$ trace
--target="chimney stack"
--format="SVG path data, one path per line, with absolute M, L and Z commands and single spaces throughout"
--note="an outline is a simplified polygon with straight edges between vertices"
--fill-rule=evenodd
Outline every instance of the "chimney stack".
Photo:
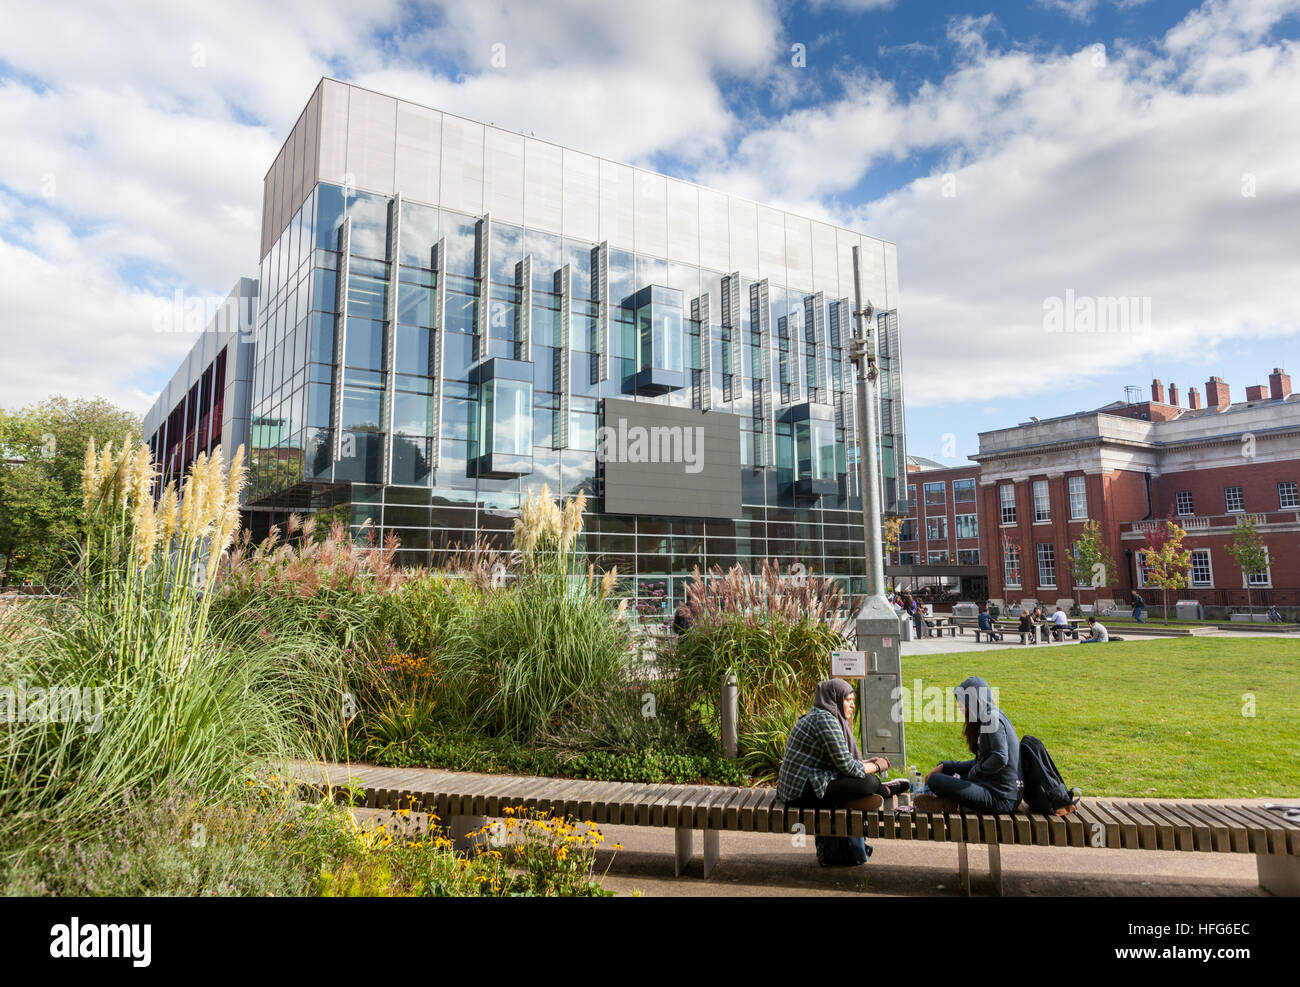
M 1206 407 L 1215 406 L 1222 410 L 1231 404 L 1231 400 L 1229 392 L 1229 385 L 1217 376 L 1212 376 L 1205 384 Z
M 1264 400 L 1266 396 L 1265 388 L 1261 385 L 1253 385 L 1246 388 L 1246 401 L 1257 401 Z
M 1164 388 L 1162 382 L 1158 379 L 1153 379 L 1151 386 L 1151 402 L 1164 405 L 1165 401 Z
M 1178 407 L 1179 405 L 1179 393 L 1176 383 L 1171 382 L 1168 391 L 1169 397 L 1168 402 L 1171 406 Z
M 1290 378 L 1282 368 L 1274 368 L 1269 377 L 1270 395 L 1273 399 L 1282 399 L 1288 397 L 1291 393 L 1291 383 Z
M 1200 396 L 1197 388 L 1191 387 L 1188 392 L 1189 409 L 1194 410 L 1199 410 L 1201 406 Z

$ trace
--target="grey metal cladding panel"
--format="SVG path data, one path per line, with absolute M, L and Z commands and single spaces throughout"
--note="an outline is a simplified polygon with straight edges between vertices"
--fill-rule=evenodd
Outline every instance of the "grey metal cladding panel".
M 607 380 L 610 375 L 610 322 L 609 273 L 608 269 L 609 249 L 608 242 L 604 241 L 596 247 L 593 268 L 593 276 L 596 297 L 599 341 L 599 380 Z
M 526 254 L 523 259 L 516 263 L 515 277 L 520 293 L 517 333 L 518 338 L 516 359 L 526 362 L 531 362 L 531 334 L 532 284 L 532 254 Z
M 441 419 L 443 384 L 443 350 L 445 326 L 446 286 L 446 238 L 442 237 L 432 250 L 431 266 L 437 271 L 437 285 L 435 291 L 435 310 L 434 317 L 435 327 L 430 336 L 430 344 L 433 350 L 430 361 L 430 372 L 433 380 L 432 421 L 432 436 L 430 466 L 435 469 L 440 465 Z
M 701 386 L 700 391 L 701 407 L 705 412 L 712 409 L 712 338 L 710 322 L 710 297 L 708 291 L 691 301 L 692 320 L 700 323 Z
M 735 518 L 740 512 L 740 422 L 737 416 L 606 398 L 604 405 L 605 440 L 612 446 L 603 457 L 605 476 L 605 510 L 610 513 L 702 517 Z M 682 453 L 676 462 L 624 462 L 616 440 L 621 429 L 630 438 L 627 430 L 634 426 L 647 430 L 642 436 L 663 436 L 648 430 L 669 428 L 692 429 L 690 455 L 686 456 L 685 431 L 677 433 L 679 441 L 668 449 Z

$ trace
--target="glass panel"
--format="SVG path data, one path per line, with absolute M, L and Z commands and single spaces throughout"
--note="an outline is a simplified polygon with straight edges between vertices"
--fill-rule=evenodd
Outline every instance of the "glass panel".
M 693 265 L 699 264 L 700 237 L 699 232 L 699 203 L 697 186 L 670 180 L 667 184 L 668 234 L 668 256 L 672 261 Z
M 432 269 L 432 250 L 438 239 L 438 210 L 433 207 L 403 200 L 401 212 L 400 237 L 400 260 L 402 264 L 427 269 Z
M 487 446 L 492 452 L 513 455 L 530 455 L 532 445 L 532 388 L 529 382 L 497 379 L 484 388 L 484 428 L 488 433 Z
M 378 370 L 382 368 L 383 349 L 383 323 L 359 319 L 348 319 L 346 337 L 346 362 L 348 366 L 366 369 Z
M 349 384 L 344 386 L 343 401 L 343 419 L 342 423 L 344 428 L 368 431 L 379 431 L 382 418 L 382 391 L 371 388 L 357 387 Z
M 394 410 L 393 429 L 395 433 L 407 435 L 426 436 L 431 433 L 432 400 L 430 396 L 397 391 L 394 394 Z
M 497 222 L 495 215 L 491 224 L 490 257 L 490 266 L 491 280 L 500 284 L 515 284 L 517 263 L 522 260 L 525 254 L 523 243 L 523 231 L 520 227 Z
M 402 373 L 424 376 L 430 376 L 429 356 L 431 331 L 427 328 L 399 325 L 395 331 L 395 370 Z
M 647 253 L 659 257 L 666 257 L 668 252 L 667 235 L 666 182 L 664 176 L 638 170 L 635 176 L 635 250 L 639 253 Z

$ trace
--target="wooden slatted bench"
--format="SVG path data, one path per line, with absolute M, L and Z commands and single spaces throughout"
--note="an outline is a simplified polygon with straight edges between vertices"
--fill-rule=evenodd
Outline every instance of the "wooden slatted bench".
M 520 776 L 463 774 L 424 769 L 388 769 L 357 765 L 300 765 L 296 769 L 307 797 L 318 798 L 327 790 L 340 799 L 347 785 L 364 787 L 366 808 L 434 812 L 464 847 L 463 836 L 511 806 L 534 809 L 597 824 L 662 827 L 675 830 L 675 873 L 680 876 L 693 857 L 695 831 L 703 833 L 703 874 L 707 878 L 719 859 L 722 832 L 786 833 L 806 836 L 840 836 L 956 843 L 959 851 L 959 877 L 967 894 L 970 890 L 968 845 L 986 845 L 995 892 L 1002 894 L 1001 847 L 1005 845 L 1248 853 L 1256 856 L 1260 887 L 1280 895 L 1300 895 L 1300 825 L 1260 806 L 1174 800 L 1086 799 L 1075 814 L 1063 818 L 1021 813 L 985 816 L 971 813 L 929 814 L 911 812 L 805 809 L 780 803 L 773 788 L 626 783 Z

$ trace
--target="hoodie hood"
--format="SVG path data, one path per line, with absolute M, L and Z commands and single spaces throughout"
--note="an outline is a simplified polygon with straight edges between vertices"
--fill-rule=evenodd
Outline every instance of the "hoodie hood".
M 964 710 L 968 721 L 975 721 L 987 725 L 995 722 L 998 712 L 992 689 L 985 680 L 977 676 L 971 676 L 954 689 L 954 694 Z

